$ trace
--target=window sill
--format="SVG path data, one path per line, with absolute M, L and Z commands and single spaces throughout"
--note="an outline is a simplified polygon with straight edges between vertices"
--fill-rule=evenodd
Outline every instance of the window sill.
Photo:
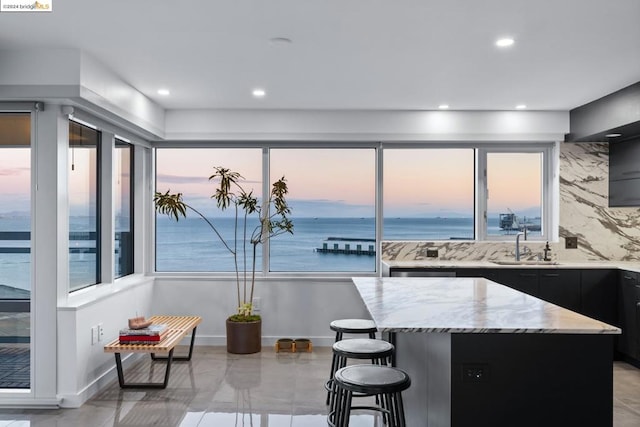
M 154 278 L 140 274 L 132 274 L 115 280 L 113 283 L 106 283 L 95 285 L 70 293 L 66 302 L 58 303 L 58 310 L 67 311 L 74 311 L 91 305 L 111 297 L 124 291 L 128 291 L 138 286 L 149 284 L 153 282 Z

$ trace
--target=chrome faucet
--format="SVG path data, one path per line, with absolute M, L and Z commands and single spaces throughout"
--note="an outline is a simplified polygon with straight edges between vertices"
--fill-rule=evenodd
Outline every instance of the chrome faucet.
M 524 232 L 522 233 L 518 232 L 516 236 L 515 247 L 515 259 L 516 261 L 520 261 L 520 256 L 527 253 L 527 248 L 525 247 L 523 252 L 521 254 L 520 249 L 520 237 L 523 236 L 525 241 L 527 240 L 527 228 L 525 227 L 523 228 Z

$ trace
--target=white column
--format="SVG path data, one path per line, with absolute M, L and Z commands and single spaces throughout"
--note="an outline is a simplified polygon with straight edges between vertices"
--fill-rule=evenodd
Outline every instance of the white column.
M 32 387 L 36 400 L 56 399 L 57 390 L 57 308 L 58 302 L 66 301 L 68 294 L 69 231 L 68 224 L 68 191 L 67 187 L 69 126 L 67 117 L 62 114 L 59 106 L 46 104 L 44 111 L 35 111 L 32 127 L 34 165 L 35 169 L 33 191 L 33 232 L 32 245 L 34 269 L 32 288 L 32 321 L 33 379 Z

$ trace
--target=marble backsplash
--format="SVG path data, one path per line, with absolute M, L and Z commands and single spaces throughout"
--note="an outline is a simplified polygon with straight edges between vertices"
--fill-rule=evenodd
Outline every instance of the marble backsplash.
M 550 243 L 552 259 L 556 261 L 584 261 L 588 260 L 609 261 L 633 261 L 640 260 L 640 208 L 608 208 L 608 143 L 561 143 L 559 161 L 560 178 L 559 225 L 559 241 Z M 432 261 L 460 260 L 473 261 L 511 259 L 515 258 L 515 241 L 476 242 L 464 241 L 384 241 L 381 252 L 382 260 L 419 260 Z M 546 242 L 534 241 L 521 242 L 521 247 L 526 246 L 530 252 L 520 258 L 527 260 L 536 260 L 543 250 Z M 578 249 L 565 249 L 565 237 L 578 237 Z M 438 258 L 426 258 L 427 249 L 438 249 Z

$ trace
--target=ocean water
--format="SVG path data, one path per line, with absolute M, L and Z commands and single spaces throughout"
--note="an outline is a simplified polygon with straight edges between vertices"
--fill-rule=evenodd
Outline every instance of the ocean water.
M 331 249 L 336 242 L 342 250 L 346 241 L 334 240 L 327 242 L 327 238 L 350 239 L 350 249 L 355 249 L 359 243 L 364 250 L 376 242 L 360 241 L 356 239 L 375 239 L 375 218 L 294 218 L 294 235 L 286 234 L 273 238 L 270 247 L 270 271 L 319 272 L 375 272 L 375 257 L 368 255 L 325 253 L 316 251 L 326 242 Z M 217 240 L 210 228 L 199 218 L 187 218 L 176 222 L 165 217 L 159 217 L 157 224 L 157 242 L 156 265 L 158 271 L 233 271 L 233 257 Z M 474 227 L 473 218 L 393 218 L 384 220 L 385 240 L 430 240 L 473 239 Z M 223 236 L 233 241 L 233 219 L 224 218 L 214 221 Z M 261 254 L 258 254 L 257 266 L 261 266 Z
M 357 239 L 375 239 L 375 218 L 294 218 L 294 235 L 286 234 L 272 238 L 269 270 L 276 272 L 375 272 L 375 257 L 364 254 L 321 253 L 317 251 L 325 242 L 330 249 L 337 243 L 342 250 L 347 242 L 355 250 L 359 244 L 365 251 L 376 242 Z M 164 216 L 158 216 L 156 227 L 156 269 L 161 272 L 213 271 L 220 272 L 234 271 L 233 257 L 209 227 L 199 218 L 186 218 L 177 222 Z M 472 239 L 474 234 L 474 218 L 437 218 L 387 218 L 384 222 L 384 240 L 433 240 Z M 0 285 L 30 290 L 30 254 L 6 253 L 0 249 Z M 70 253 L 71 284 L 93 283 L 96 258 L 92 253 Z M 29 231 L 29 218 L 0 217 L 0 231 Z M 233 241 L 233 218 L 219 218 L 212 220 L 220 232 L 228 241 Z M 29 241 L 0 241 L 0 248 L 29 248 Z M 80 232 L 89 223 L 86 218 L 73 219 L 70 229 Z M 70 245 L 76 247 L 95 247 L 95 240 L 74 241 Z M 489 222 L 489 232 L 497 234 L 503 234 L 496 219 Z M 258 272 L 262 267 L 262 244 L 258 248 L 256 260 Z M 247 245 L 247 269 L 251 268 L 251 246 Z M 242 247 L 237 248 L 239 267 L 243 269 Z M 242 243 L 242 234 L 237 238 Z

